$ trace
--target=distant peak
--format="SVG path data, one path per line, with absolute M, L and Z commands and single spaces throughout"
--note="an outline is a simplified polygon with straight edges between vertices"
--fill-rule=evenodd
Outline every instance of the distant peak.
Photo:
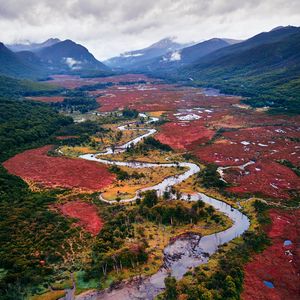
M 284 29 L 286 29 L 294 27 L 295 26 L 289 25 L 287 26 L 278 26 L 274 28 L 271 30 L 270 31 L 270 32 L 279 30 Z
M 43 41 L 43 44 L 52 44 L 57 43 L 62 41 L 58 38 L 51 38 L 47 39 L 44 43 Z
M 175 36 L 171 37 L 167 37 L 162 39 L 148 47 L 151 48 L 164 48 L 170 46 L 168 45 L 178 44 L 175 41 L 176 37 Z
M 225 39 L 217 38 L 212 38 L 206 41 L 209 42 L 213 42 L 222 41 Z
M 61 42 L 66 43 L 73 43 L 71 44 L 76 43 L 70 39 L 67 39 Z
M 49 41 L 54 42 L 58 42 L 62 41 L 58 38 L 50 38 L 45 41 L 47 42 L 51 42 Z
M 234 39 L 226 38 L 222 38 L 222 40 L 230 44 L 236 44 L 242 42 L 243 40 Z
M 80 45 L 75 42 L 69 39 L 65 39 L 67 40 L 60 41 L 59 43 L 53 45 L 59 45 L 57 44 L 67 46 L 71 46 Z
M 9 51 L 9 50 L 5 45 L 4 43 L 0 42 L 0 48 L 1 50 L 5 50 Z

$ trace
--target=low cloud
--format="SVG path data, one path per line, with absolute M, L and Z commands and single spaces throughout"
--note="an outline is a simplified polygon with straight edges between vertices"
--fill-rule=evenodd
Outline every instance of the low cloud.
M 170 59 L 168 60 L 173 61 L 180 61 L 181 59 L 181 55 L 180 51 L 176 51 L 172 53 Z
M 67 57 L 65 58 L 64 59 L 65 63 L 67 64 L 70 69 L 75 70 L 81 69 L 81 66 L 80 66 L 82 62 L 80 61 L 78 61 L 71 57 Z

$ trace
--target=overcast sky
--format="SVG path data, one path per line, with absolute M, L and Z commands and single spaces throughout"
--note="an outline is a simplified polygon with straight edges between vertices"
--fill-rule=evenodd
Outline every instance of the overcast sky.
M 30 41 L 40 42 L 51 37 L 65 39 L 69 38 L 84 45 L 100 60 L 113 56 L 125 51 L 142 48 L 162 38 L 170 36 L 176 36 L 178 42 L 200 41 L 214 37 L 245 39 L 260 32 L 269 30 L 280 25 L 290 25 L 300 26 L 300 0 L 183 0 L 46 0 L 0 0 L 0 41 L 7 43 Z

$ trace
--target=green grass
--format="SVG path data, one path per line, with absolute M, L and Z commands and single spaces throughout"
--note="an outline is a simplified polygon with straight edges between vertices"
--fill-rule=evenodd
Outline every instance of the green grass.
M 43 95 L 54 94 L 59 92 L 63 89 L 46 83 L 27 80 L 22 80 L 9 77 L 0 75 L 0 97 L 7 99 L 13 98 L 15 99 L 22 98 L 22 96 L 37 95 Z
M 83 271 L 79 271 L 75 273 L 76 290 L 76 294 L 79 294 L 85 291 L 85 290 L 96 289 L 100 287 L 100 283 L 99 281 L 95 279 L 91 279 L 87 281 L 84 280 L 85 272 Z

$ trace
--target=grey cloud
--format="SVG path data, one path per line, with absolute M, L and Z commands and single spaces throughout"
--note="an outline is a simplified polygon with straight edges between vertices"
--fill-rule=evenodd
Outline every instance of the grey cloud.
M 246 1 L 232 0 L 161 0 L 154 1 L 148 0 L 55 0 L 0 0 L 0 41 L 8 43 L 23 40 L 41 41 L 51 37 L 57 37 L 62 39 L 70 38 L 87 46 L 99 59 L 114 55 L 124 51 L 147 46 L 147 45 L 167 36 L 173 35 L 177 36 L 179 41 L 185 42 L 193 40 L 198 41 L 214 37 L 246 38 L 259 32 L 268 30 L 279 25 L 300 25 L 300 0 L 285 1 L 281 0 L 250 0 Z

